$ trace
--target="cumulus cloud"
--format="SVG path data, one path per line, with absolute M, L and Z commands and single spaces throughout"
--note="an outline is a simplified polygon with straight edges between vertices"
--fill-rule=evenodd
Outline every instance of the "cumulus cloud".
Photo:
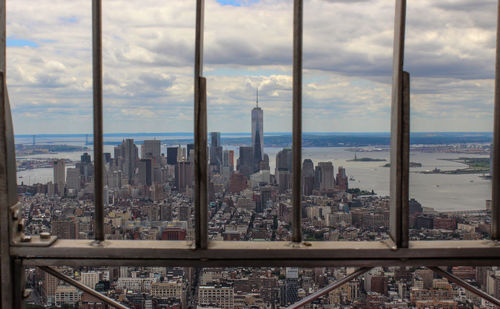
M 108 0 L 103 3 L 103 40 L 105 127 L 108 132 L 153 131 L 159 132 L 193 131 L 193 78 L 195 1 L 177 1 L 161 2 L 154 0 L 132 1 Z M 304 4 L 304 131 L 385 131 L 389 129 L 394 0 L 306 0 Z M 412 75 L 412 130 L 491 130 L 496 16 L 496 3 L 492 0 L 479 1 L 451 0 L 440 1 L 423 0 L 408 2 L 405 67 Z M 7 37 L 33 43 L 8 46 L 8 80 L 16 133 L 92 132 L 91 6 L 89 1 L 43 0 L 38 1 L 18 0 L 9 2 L 7 14 Z M 265 113 L 265 130 L 271 132 L 291 130 L 292 2 L 283 0 L 237 1 L 206 0 L 204 70 L 208 78 L 209 130 L 246 132 L 250 130 L 250 110 L 255 103 L 255 90 L 259 88 L 260 101 Z

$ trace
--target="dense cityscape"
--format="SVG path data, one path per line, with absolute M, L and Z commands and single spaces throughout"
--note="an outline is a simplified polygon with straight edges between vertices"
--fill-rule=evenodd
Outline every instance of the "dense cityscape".
M 353 271 L 349 268 L 236 268 L 206 269 L 163 267 L 138 267 L 73 268 L 59 267 L 60 271 L 132 308 L 280 308 L 293 303 Z M 193 236 L 194 143 L 165 148 L 167 153 L 161 153 L 161 140 L 144 140 L 139 149 L 133 139 L 125 139 L 110 153 L 104 153 L 105 234 L 107 239 L 158 240 L 178 240 L 191 241 Z M 264 151 L 263 109 L 257 105 L 251 111 L 251 145 L 240 146 L 238 150 L 224 149 L 219 132 L 211 132 L 209 141 L 209 239 L 214 240 L 241 241 L 291 241 L 292 150 L 284 147 L 276 156 L 275 170 L 271 171 L 269 157 Z M 350 187 L 349 171 L 331 161 L 319 162 L 315 165 L 311 159 L 305 157 L 302 167 L 302 220 L 304 241 L 381 241 L 388 238 L 389 214 L 389 198 L 370 191 Z M 375 269 L 315 301 L 309 308 L 494 308 L 487 303 L 423 268 L 388 267 Z M 85 152 L 78 163 L 61 158 L 52 162 L 53 182 L 17 186 L 24 212 L 26 234 L 33 236 L 47 231 L 61 239 L 93 239 L 93 189 L 94 169 L 91 155 Z M 410 236 L 412 240 L 473 240 L 489 238 L 490 214 L 485 196 L 485 209 L 473 211 L 439 212 L 423 206 L 415 199 L 410 200 Z M 28 286 L 33 291 L 28 301 L 35 309 L 37 305 L 69 308 L 107 308 L 98 300 L 37 269 L 27 269 Z M 452 267 L 451 272 L 499 298 L 500 294 L 500 272 L 493 268 Z

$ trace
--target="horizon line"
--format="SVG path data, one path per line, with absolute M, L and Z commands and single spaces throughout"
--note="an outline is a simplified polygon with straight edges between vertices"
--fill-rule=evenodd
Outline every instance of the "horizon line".
M 189 135 L 194 135 L 194 132 L 138 132 L 134 133 L 128 132 L 112 132 L 110 133 L 103 133 L 103 136 L 109 136 L 116 135 L 114 136 L 133 135 L 172 135 L 176 134 Z M 301 134 L 390 134 L 390 131 L 305 131 Z M 23 133 L 21 134 L 14 134 L 14 136 L 21 137 L 46 136 L 93 136 L 93 133 L 41 133 L 35 134 Z M 451 133 L 488 134 L 493 134 L 493 131 L 413 131 L 409 134 L 416 133 L 440 133 L 438 134 Z M 249 132 L 231 132 L 209 131 L 212 132 L 219 132 L 222 134 L 239 134 L 237 135 L 252 134 Z M 264 135 L 269 134 L 275 134 L 288 135 L 293 133 L 289 131 L 287 132 L 272 132 L 264 133 Z

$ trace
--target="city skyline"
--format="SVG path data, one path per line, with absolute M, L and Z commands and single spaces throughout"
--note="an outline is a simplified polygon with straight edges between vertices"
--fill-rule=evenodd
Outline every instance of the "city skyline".
M 193 108 L 194 2 L 160 4 L 154 1 L 134 2 L 107 1 L 103 6 L 105 28 L 103 33 L 104 79 L 104 124 L 106 132 L 150 132 L 159 129 L 168 132 L 193 130 Z M 311 0 L 305 2 L 304 49 L 304 131 L 323 132 L 368 132 L 389 130 L 392 41 L 394 1 L 390 0 L 344 2 Z M 487 0 L 473 6 L 459 0 L 442 2 L 420 1 L 408 5 L 407 44 L 404 68 L 411 73 L 412 105 L 412 129 L 416 131 L 490 131 L 492 126 L 495 2 Z M 16 133 L 32 133 L 90 132 L 92 111 L 90 3 L 83 1 L 30 2 L 11 1 L 7 7 L 8 82 Z M 292 51 L 291 28 L 292 8 L 289 2 L 280 0 L 242 1 L 222 1 L 208 0 L 206 16 L 205 72 L 208 88 L 208 131 L 250 131 L 246 110 L 252 106 L 255 88 L 259 88 L 266 115 L 264 125 L 269 132 L 291 131 L 291 57 Z M 110 14 L 119 10 L 123 14 Z

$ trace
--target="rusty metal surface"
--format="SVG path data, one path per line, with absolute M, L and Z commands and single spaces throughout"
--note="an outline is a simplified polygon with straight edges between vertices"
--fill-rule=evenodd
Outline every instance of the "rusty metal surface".
M 293 208 L 292 231 L 292 240 L 297 243 L 302 241 L 301 199 L 302 165 L 301 163 L 302 159 L 302 73 L 303 17 L 303 0 L 294 0 L 293 39 L 293 122 L 292 167 L 293 178 L 292 187 L 292 204 Z
M 403 155 L 402 151 L 403 147 L 403 74 L 406 9 L 406 0 L 396 0 L 394 30 L 393 63 L 392 93 L 391 114 L 391 143 L 390 158 L 391 162 L 390 173 L 390 235 L 398 248 L 406 246 L 402 233 L 403 229 L 402 221 L 403 211 L 402 207 L 403 189 Z

